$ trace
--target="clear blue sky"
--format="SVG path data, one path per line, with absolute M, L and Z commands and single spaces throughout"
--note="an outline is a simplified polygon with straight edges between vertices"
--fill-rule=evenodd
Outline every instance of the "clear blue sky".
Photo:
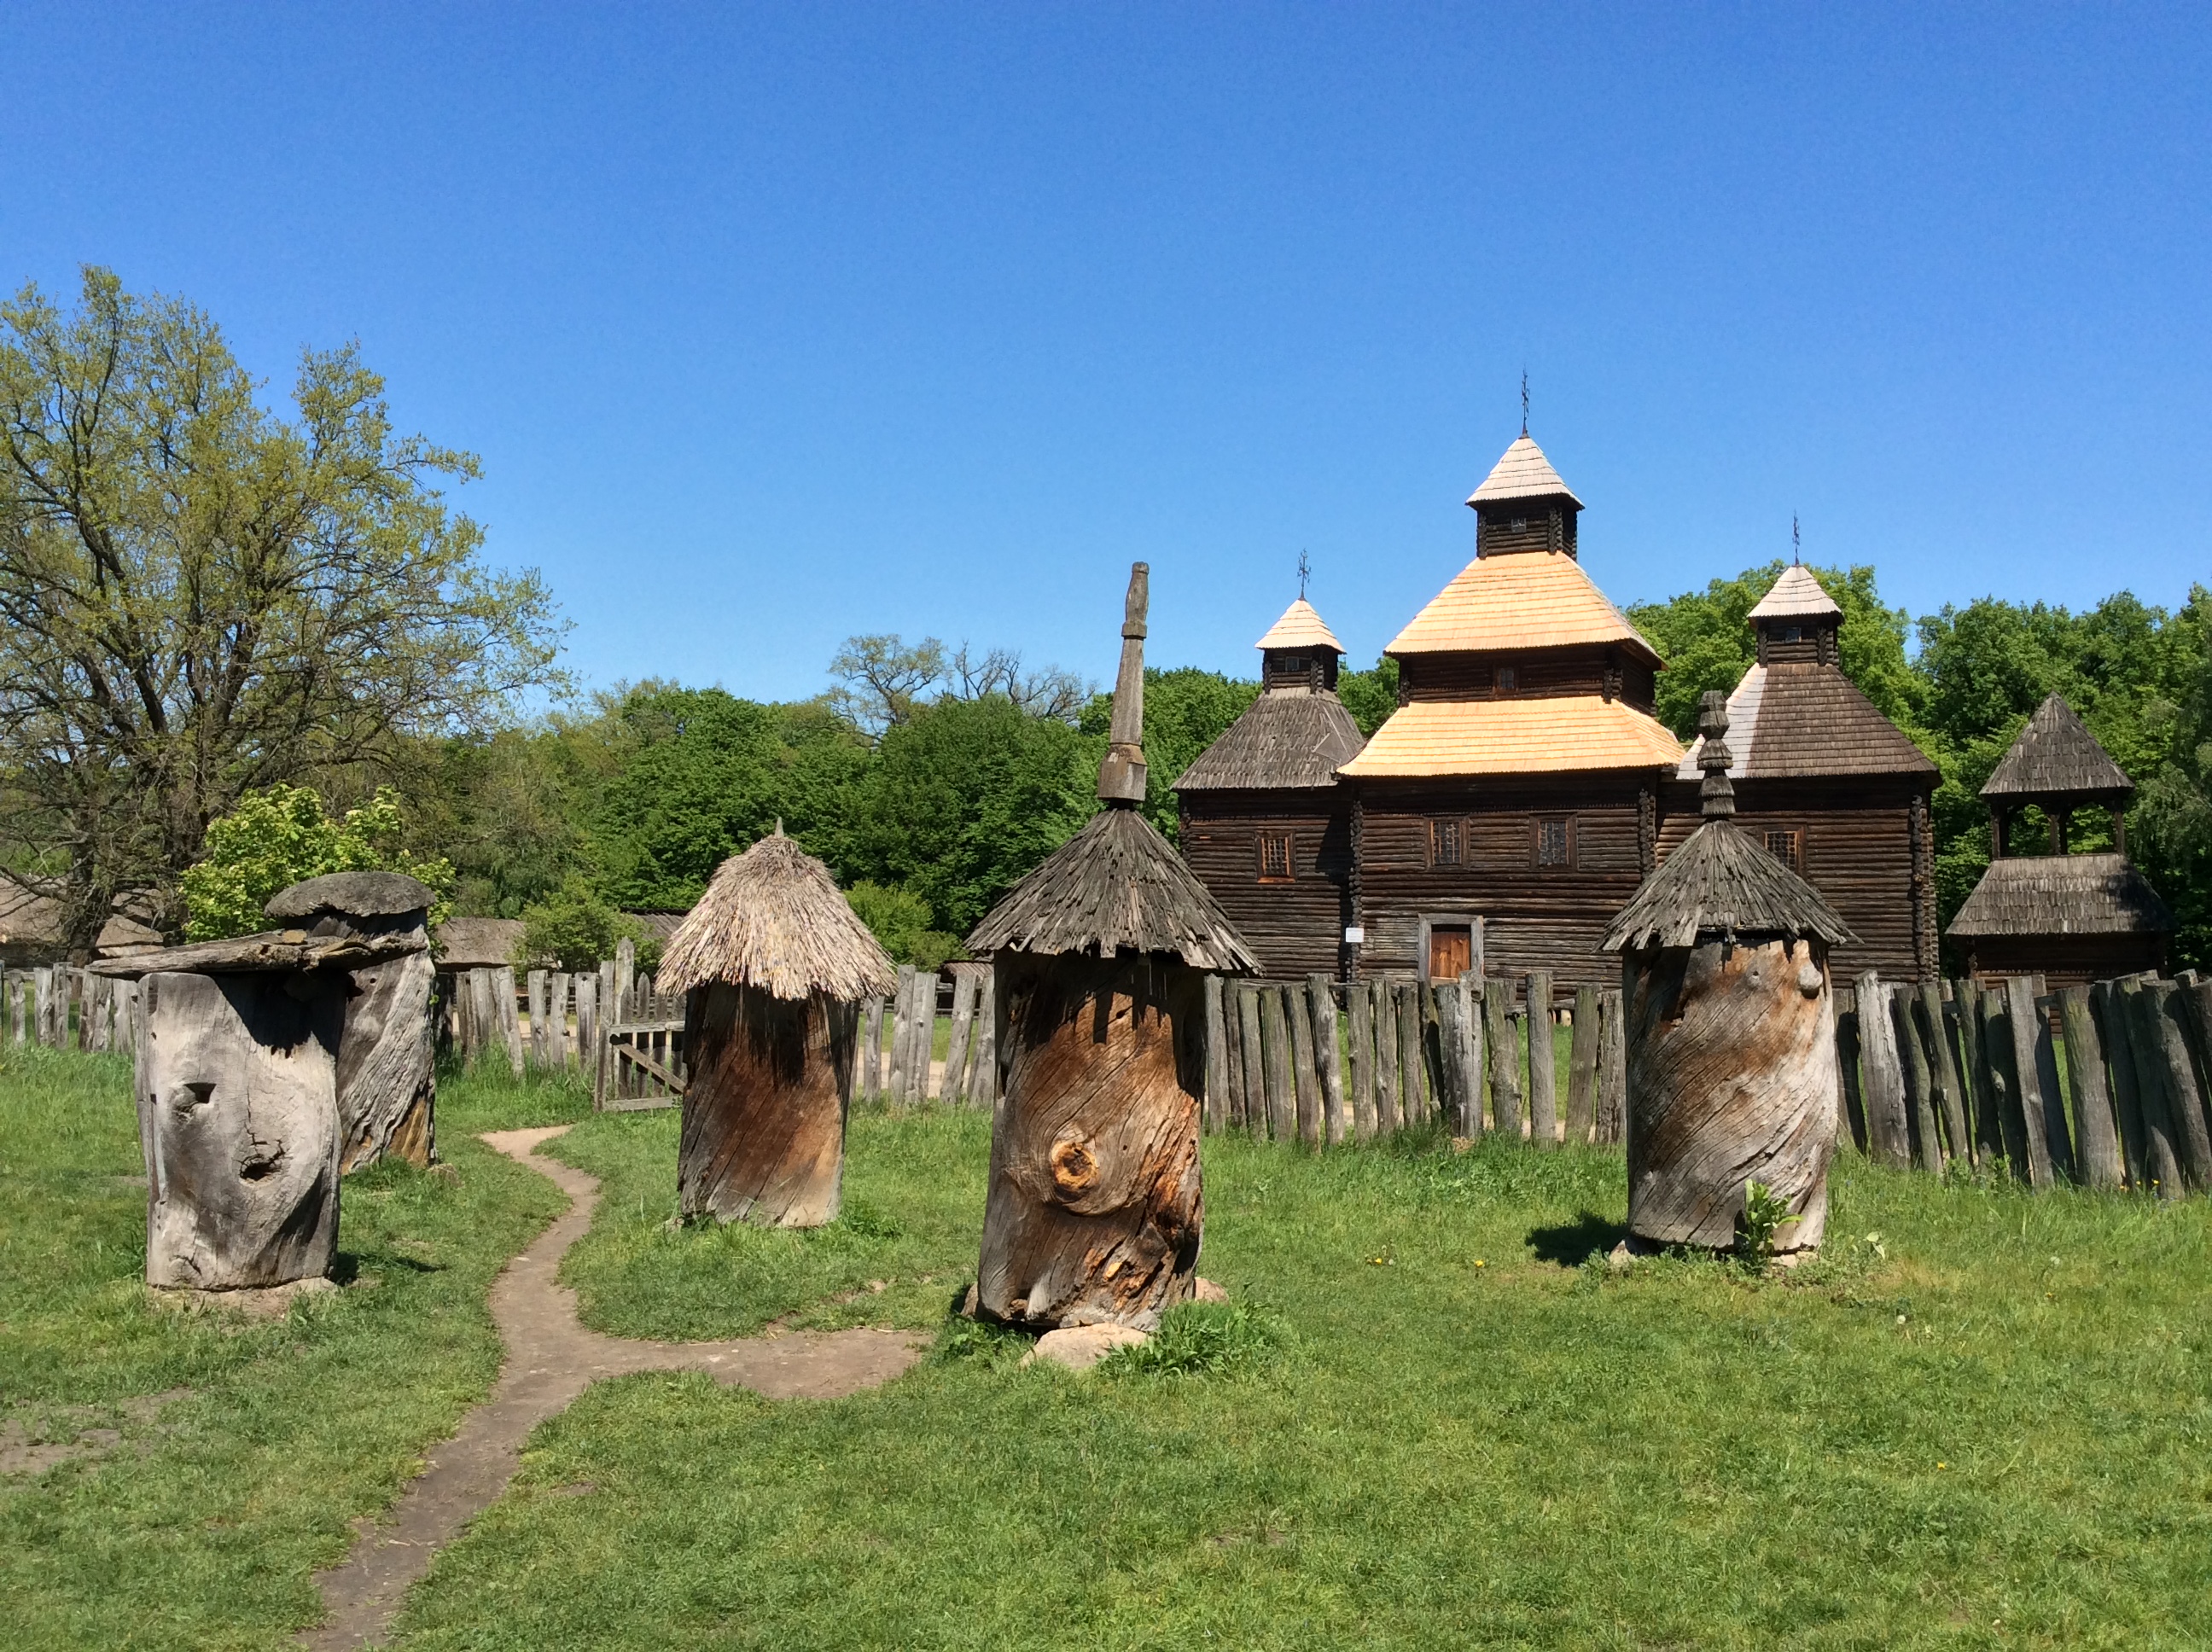
M 483 455 L 487 478 L 460 491 L 501 562 L 542 568 L 574 623 L 570 662 L 592 683 L 659 674 L 767 698 L 812 694 L 840 638 L 872 629 L 973 639 L 1110 678 L 1126 563 L 1152 563 L 1153 662 L 1252 670 L 1251 642 L 1291 595 L 1299 550 L 1314 560 L 1313 599 L 1364 661 L 1473 553 L 1466 495 L 1517 429 L 1520 373 L 1532 378 L 1534 434 L 1585 501 L 1584 562 L 1618 602 L 1661 597 L 1786 551 L 1794 509 L 1811 559 L 1875 562 L 1886 595 L 1917 612 L 1986 593 L 2083 605 L 2120 586 L 2170 604 L 2212 573 L 2212 24 L 2202 8 L 1137 6 L 94 7 L 13 5 L 0 70 L 0 281 L 70 293 L 81 261 L 202 303 L 279 394 L 300 346 L 359 337 L 403 424 Z

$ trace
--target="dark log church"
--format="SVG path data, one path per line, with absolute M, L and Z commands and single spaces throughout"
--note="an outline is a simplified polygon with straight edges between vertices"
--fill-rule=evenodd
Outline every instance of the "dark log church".
M 1261 696 L 1178 780 L 1183 853 L 1259 954 L 1267 975 L 1423 974 L 1440 979 L 1475 965 L 1496 974 L 1549 973 L 1556 992 L 1617 984 L 1619 962 L 1601 949 L 1606 930 L 1649 873 L 1697 827 L 1696 760 L 1654 715 L 1658 653 L 1597 587 L 1578 559 L 1579 500 L 1524 432 L 1467 501 L 1476 515 L 1476 556 L 1383 650 L 1400 667 L 1399 708 L 1365 744 L 1334 692 L 1341 645 L 1303 598 L 1263 637 Z M 1841 611 L 1806 569 L 1793 566 L 1753 613 L 1759 655 L 1729 701 L 1741 827 L 1820 890 L 1861 939 L 1837 950 L 1834 968 L 1923 978 L 1936 969 L 1929 805 L 1936 768 L 1844 677 L 1836 659 Z

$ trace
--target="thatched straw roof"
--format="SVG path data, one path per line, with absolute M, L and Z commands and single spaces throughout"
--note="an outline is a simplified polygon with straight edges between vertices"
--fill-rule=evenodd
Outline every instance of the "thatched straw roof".
M 658 978 L 659 991 L 674 993 L 718 981 L 761 989 L 779 999 L 802 999 L 815 993 L 848 1001 L 890 993 L 896 987 L 896 969 L 875 937 L 852 911 L 826 867 L 779 830 L 719 865 L 701 900 L 684 918 L 666 947 Z
M 1008 949 L 1035 953 L 1112 956 L 1121 950 L 1176 955 L 1196 969 L 1232 972 L 1256 972 L 1259 962 L 1217 902 L 1157 830 L 1132 809 L 1109 806 L 1035 870 L 989 913 L 968 939 L 969 950 L 981 955 Z
M 1735 826 L 1730 752 L 1724 738 L 1731 726 L 1728 705 L 1719 690 L 1704 695 L 1698 756 L 1703 770 L 1703 823 L 1643 884 L 1610 926 L 1601 945 L 1610 951 L 1690 947 L 1709 938 L 1814 938 L 1833 946 L 1857 938 L 1816 890 Z

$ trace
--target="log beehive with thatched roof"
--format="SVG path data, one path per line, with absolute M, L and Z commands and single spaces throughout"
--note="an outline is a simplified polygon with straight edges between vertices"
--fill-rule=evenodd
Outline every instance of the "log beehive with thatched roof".
M 1337 769 L 1362 750 L 1363 736 L 1334 691 L 1342 647 L 1311 604 L 1301 596 L 1260 640 L 1263 687 L 1256 701 L 1176 779 L 1182 853 L 1256 951 L 1265 974 L 1281 978 L 1341 972 L 1343 929 L 1351 920 L 1352 830 L 1350 789 L 1337 780 Z
M 1726 704 L 1718 691 L 1706 693 L 1701 719 L 1704 823 L 1641 887 L 1606 933 L 1605 948 L 1621 953 L 1628 1081 L 1629 1224 L 1633 1236 L 1648 1243 L 1732 1247 L 1749 1184 L 1756 1181 L 1786 1205 L 1790 1216 L 1778 1248 L 1790 1251 L 1818 1246 L 1825 1226 L 1826 1170 L 1834 1148 L 1838 1082 L 1827 957 L 1852 933 L 1818 891 L 1734 824 Z
M 2124 811 L 2134 785 L 2060 695 L 2047 696 L 1996 766 L 1981 793 L 1990 811 L 1993 859 L 1947 932 L 1977 979 L 1993 980 L 2017 975 L 2041 975 L 2053 988 L 2162 967 L 2175 920 L 2126 854 Z M 2073 817 L 2084 810 L 2109 814 L 2112 848 L 2072 853 Z M 2018 815 L 2031 806 L 2044 815 L 2048 853 L 2021 854 L 2014 841 Z
M 666 948 L 659 977 L 662 990 L 686 993 L 685 1051 L 690 1073 L 684 1096 L 678 1170 L 680 1206 L 684 1213 L 797 1228 L 827 1224 L 839 1212 L 844 1124 L 852 1091 L 859 999 L 890 993 L 897 978 L 892 962 L 839 892 L 826 867 L 781 833 L 778 830 L 721 865 Z
M 1147 569 L 1137 563 L 1130 580 L 1108 756 L 1102 763 L 1099 793 L 1107 806 L 1010 893 L 970 935 L 969 950 L 992 958 L 1001 1073 L 977 1291 L 979 1310 L 999 1320 L 1045 1327 L 1108 1322 L 1150 1330 L 1164 1308 L 1188 1295 L 1203 1226 L 1199 1158 L 1199 1100 L 1204 1066 L 1203 981 L 1206 971 L 1249 972 L 1255 958 L 1225 914 L 1172 848 L 1135 810 L 1146 793 L 1141 737 Z

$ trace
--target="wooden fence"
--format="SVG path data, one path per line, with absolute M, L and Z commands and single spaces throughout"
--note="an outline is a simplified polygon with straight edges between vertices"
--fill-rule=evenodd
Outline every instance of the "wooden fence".
M 136 982 L 111 980 L 65 963 L 0 971 L 0 1036 L 15 1044 L 96 1052 L 130 1053 L 135 1048 L 139 987 Z
M 2188 972 L 2171 980 L 2145 973 L 2046 994 L 2039 978 L 1891 984 L 1869 971 L 1838 998 L 1838 1047 L 1842 1080 L 1840 1131 L 1880 1163 L 1937 1172 L 1949 1164 L 1999 1167 L 2034 1188 L 2066 1184 L 2157 1192 L 2165 1197 L 2212 1190 L 2212 983 Z

